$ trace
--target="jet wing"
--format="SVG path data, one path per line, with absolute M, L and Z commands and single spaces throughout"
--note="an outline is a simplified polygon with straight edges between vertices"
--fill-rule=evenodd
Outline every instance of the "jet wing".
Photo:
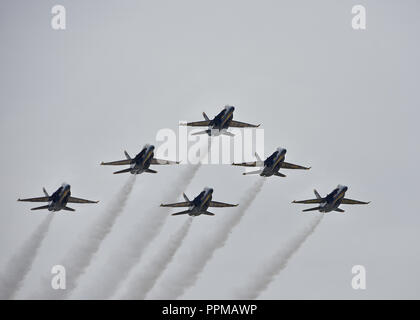
M 36 198 L 32 198 L 22 199 L 18 199 L 18 201 L 36 202 L 46 202 L 50 201 L 50 197 L 38 197 Z
M 255 127 L 255 128 L 260 126 L 259 124 L 257 125 L 250 124 L 246 123 L 233 120 L 232 120 L 229 125 L 229 127 L 236 127 L 240 128 L 249 127 Z
M 239 205 L 237 204 L 231 204 L 220 202 L 214 201 L 210 201 L 209 203 L 209 207 L 235 207 Z
M 306 204 L 321 203 L 325 201 L 324 198 L 321 198 L 317 199 L 313 199 L 297 201 L 295 200 L 291 203 Z
M 79 198 L 73 197 L 69 197 L 68 202 L 69 203 L 97 203 L 100 201 L 93 201 Z
M 341 203 L 344 204 L 368 204 L 371 202 L 366 202 L 355 200 L 344 198 L 343 199 Z
M 306 167 L 290 163 L 286 162 L 282 162 L 282 163 L 281 167 L 287 169 L 300 169 L 309 170 L 310 168 L 311 167 Z
M 164 204 L 159 205 L 162 207 L 187 207 L 191 206 L 191 202 L 178 202 L 180 203 Z
M 237 166 L 253 167 L 256 167 L 257 166 L 257 162 L 255 160 L 254 162 L 250 162 L 236 163 L 232 163 L 232 165 Z
M 205 120 L 203 121 L 189 122 L 185 124 L 183 124 L 184 126 L 201 127 L 209 126 L 210 122 L 210 120 Z
M 163 160 L 153 158 L 150 163 L 154 165 L 168 165 L 177 164 L 181 163 L 179 161 L 175 161 Z
M 132 159 L 125 159 L 127 160 L 123 160 L 108 162 L 101 162 L 101 165 L 130 165 L 132 163 Z

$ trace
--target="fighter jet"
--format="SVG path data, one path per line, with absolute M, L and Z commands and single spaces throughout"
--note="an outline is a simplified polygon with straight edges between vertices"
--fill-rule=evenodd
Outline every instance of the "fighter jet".
M 94 201 L 77 198 L 71 196 L 70 188 L 71 188 L 69 184 L 63 184 L 59 187 L 50 197 L 44 187 L 43 190 L 45 197 L 32 198 L 24 199 L 18 199 L 18 201 L 37 202 L 48 202 L 48 205 L 32 208 L 30 210 L 36 210 L 47 209 L 54 212 L 62 210 L 70 211 L 74 211 L 76 210 L 69 207 L 67 207 L 67 203 L 97 203 L 100 201 Z
M 102 162 L 101 165 L 130 165 L 130 167 L 126 169 L 114 172 L 114 174 L 126 173 L 129 172 L 132 174 L 140 174 L 144 172 L 151 173 L 158 173 L 155 170 L 149 169 L 150 165 L 159 165 L 180 164 L 176 161 L 161 160 L 153 158 L 155 146 L 146 144 L 141 151 L 133 158 L 131 158 L 127 151 L 124 151 L 127 160 L 122 160 L 110 162 Z
M 231 136 L 235 135 L 226 130 L 230 127 L 237 127 L 242 128 L 249 127 L 253 127 L 255 128 L 260 126 L 259 124 L 257 125 L 250 124 L 233 120 L 233 113 L 236 107 L 232 106 L 225 106 L 223 110 L 216 115 L 211 121 L 204 111 L 203 116 L 205 119 L 205 121 L 189 122 L 185 124 L 180 124 L 183 125 L 195 127 L 203 127 L 207 126 L 209 128 L 206 130 L 194 133 L 192 135 L 204 134 L 208 134 L 210 136 L 217 136 L 221 134 Z
M 324 198 L 320 196 L 320 195 L 315 189 L 314 191 L 316 199 L 298 201 L 294 201 L 291 203 L 312 204 L 319 204 L 319 206 L 312 208 L 303 210 L 303 212 L 312 211 L 319 210 L 317 211 L 325 213 L 333 211 L 342 212 L 346 212 L 338 207 L 342 204 L 368 204 L 371 202 L 366 202 L 344 198 L 344 196 L 349 187 L 346 186 L 338 185 L 335 189 Z
M 255 171 L 247 172 L 243 173 L 243 175 L 255 174 L 259 174 L 260 176 L 267 177 L 274 175 L 281 177 L 285 177 L 287 176 L 279 172 L 279 168 L 290 169 L 298 169 L 309 170 L 311 167 L 305 167 L 286 162 L 284 161 L 287 150 L 283 148 L 277 148 L 275 152 L 268 157 L 265 161 L 262 161 L 258 154 L 256 152 L 255 155 L 258 160 L 253 162 L 235 163 L 231 164 L 235 166 L 256 167 L 261 167 L 263 168 Z
M 183 211 L 172 214 L 173 216 L 187 214 L 191 216 L 197 216 L 202 214 L 206 215 L 213 216 L 214 214 L 206 210 L 210 207 L 235 207 L 239 204 L 231 204 L 220 202 L 212 201 L 213 188 L 205 187 L 203 191 L 196 197 L 191 201 L 187 197 L 184 192 L 183 195 L 185 202 L 174 203 L 170 204 L 161 204 L 160 207 L 188 207 L 188 210 Z

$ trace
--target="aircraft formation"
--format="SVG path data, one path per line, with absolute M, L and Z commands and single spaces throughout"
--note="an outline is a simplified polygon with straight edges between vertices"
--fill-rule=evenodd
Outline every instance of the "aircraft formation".
M 132 174 L 151 173 L 157 173 L 157 171 L 150 169 L 150 165 L 170 165 L 179 164 L 179 161 L 175 161 L 163 160 L 154 158 L 154 145 L 146 144 L 138 154 L 133 158 L 125 150 L 124 152 L 126 159 L 108 162 L 101 162 L 101 165 L 110 166 L 129 166 L 128 168 L 113 172 L 115 174 L 128 173 Z M 220 135 L 235 136 L 227 130 L 232 127 L 239 128 L 256 128 L 261 126 L 233 120 L 234 106 L 225 106 L 212 120 L 203 112 L 204 121 L 189 122 L 181 125 L 196 127 L 207 127 L 206 130 L 194 133 L 192 135 L 202 134 L 206 134 L 211 137 Z M 256 161 L 239 163 L 233 163 L 232 166 L 254 167 L 258 167 L 258 170 L 243 173 L 243 175 L 258 174 L 263 177 L 269 177 L 274 175 L 280 177 L 287 177 L 283 173 L 279 173 L 280 169 L 293 169 L 308 170 L 311 168 L 286 162 L 285 158 L 287 150 L 279 147 L 267 158 L 263 161 L 256 152 Z M 212 200 L 213 188 L 205 187 L 203 191 L 192 200 L 191 200 L 183 193 L 184 202 L 165 204 L 161 204 L 161 207 L 166 207 L 177 208 L 184 207 L 189 209 L 182 211 L 173 213 L 174 216 L 187 214 L 191 216 L 205 215 L 212 216 L 215 214 L 208 211 L 208 207 L 235 207 L 239 204 L 231 204 Z M 49 211 L 56 212 L 61 210 L 72 211 L 76 210 L 67 206 L 68 203 L 99 203 L 95 201 L 72 197 L 70 190 L 70 185 L 63 183 L 50 197 L 47 192 L 43 187 L 44 197 L 18 199 L 18 201 L 35 202 L 48 202 L 48 204 L 43 206 L 33 208 L 30 210 L 35 210 L 48 209 Z M 313 208 L 305 209 L 301 212 L 316 211 L 323 213 L 334 211 L 339 212 L 345 212 L 338 207 L 342 204 L 369 204 L 366 202 L 349 199 L 344 197 L 348 189 L 348 186 L 338 185 L 334 190 L 325 197 L 321 197 L 319 193 L 315 190 L 314 191 L 316 198 L 313 199 L 291 202 L 299 204 L 316 204 L 319 206 Z

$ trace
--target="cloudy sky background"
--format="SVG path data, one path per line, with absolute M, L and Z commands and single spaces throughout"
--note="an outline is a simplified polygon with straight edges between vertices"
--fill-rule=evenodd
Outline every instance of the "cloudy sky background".
M 67 30 L 58 32 L 51 29 L 51 8 L 56 1 L 1 1 L 0 6 L 0 122 L 0 139 L 2 147 L 0 197 L 0 265 L 2 269 L 48 212 L 30 212 L 31 204 L 17 203 L 16 198 L 42 196 L 43 185 L 52 193 L 64 181 L 71 184 L 73 196 L 101 200 L 98 205 L 73 205 L 77 212 L 57 214 L 18 298 L 36 297 L 41 281 L 100 215 L 128 177 L 111 175 L 113 169 L 99 166 L 101 161 L 122 159 L 124 149 L 134 156 L 145 143 L 154 143 L 157 131 L 162 128 L 176 129 L 180 120 L 200 120 L 202 111 L 213 117 L 225 103 L 235 105 L 234 120 L 263 124 L 266 156 L 279 145 L 288 149 L 286 161 L 313 166 L 310 171 L 283 171 L 288 178 L 270 177 L 239 226 L 233 231 L 225 248 L 216 252 L 196 283 L 182 298 L 232 298 L 234 290 L 246 282 L 248 277 L 292 236 L 307 224 L 312 215 L 299 213 L 306 206 L 292 205 L 291 200 L 313 198 L 313 187 L 324 195 L 340 183 L 349 186 L 348 198 L 373 201 L 369 206 L 343 206 L 347 213 L 327 215 L 313 234 L 260 298 L 270 299 L 309 298 L 363 299 L 382 298 L 420 298 L 420 275 L 418 180 L 419 57 L 418 32 L 420 25 L 418 1 L 148 1 L 63 1 L 58 2 L 67 8 Z M 135 234 L 134 226 L 146 219 L 161 202 L 173 202 L 161 193 L 162 185 L 174 183 L 182 167 L 158 167 L 158 175 L 139 175 L 125 210 L 102 245 L 75 293 L 79 297 L 94 285 L 107 258 L 123 246 L 128 234 Z M 208 165 L 201 168 L 185 192 L 193 198 L 205 186 L 214 187 L 214 200 L 236 203 L 258 176 L 241 176 L 241 169 L 223 165 Z M 194 219 L 190 232 L 168 271 L 173 272 L 182 267 L 192 250 L 200 250 L 200 240 L 222 225 L 227 209 L 213 209 L 217 216 Z M 168 241 L 169 236 L 188 218 L 168 216 L 162 231 L 143 257 L 144 262 Z M 367 8 L 367 31 L 356 31 L 351 28 L 351 7 L 361 3 Z M 357 264 L 365 265 L 367 272 L 367 291 L 354 291 L 351 286 L 351 267 Z

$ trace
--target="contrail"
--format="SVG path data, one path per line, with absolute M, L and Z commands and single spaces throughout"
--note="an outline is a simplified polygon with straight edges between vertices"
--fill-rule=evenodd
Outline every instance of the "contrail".
M 0 292 L 0 299 L 13 299 L 16 294 L 23 284 L 24 279 L 30 270 L 33 263 L 36 257 L 43 240 L 47 233 L 52 220 L 55 214 L 48 214 L 37 228 L 30 238 L 26 240 L 22 247 L 11 259 L 8 263 L 5 271 L 0 280 L 1 287 Z
M 118 298 L 122 299 L 144 299 L 147 293 L 154 285 L 160 276 L 165 270 L 172 260 L 175 254 L 185 238 L 190 228 L 193 217 L 189 217 L 177 232 L 171 236 L 168 243 L 164 247 L 143 269 L 136 273 L 132 279 L 129 279 L 129 286 L 125 293 Z
M 242 218 L 261 190 L 265 180 L 265 178 L 258 178 L 258 179 L 245 194 L 242 200 L 239 204 L 239 207 L 226 214 L 226 221 L 217 229 L 212 237 L 206 241 L 200 241 L 200 250 L 196 251 L 189 261 L 184 261 L 182 269 L 177 273 L 165 278 L 161 283 L 156 299 L 176 299 L 183 295 L 185 291 L 196 283 L 199 275 L 204 269 L 207 263 L 212 257 L 215 251 L 224 246 L 233 228 L 239 224 Z
M 248 300 L 255 299 L 265 290 L 278 274 L 280 272 L 286 267 L 289 261 L 313 232 L 322 220 L 323 215 L 319 215 L 312 220 L 301 233 L 296 235 L 283 249 L 275 253 L 275 255 L 268 261 L 261 265 L 261 266 L 253 276 L 248 277 L 249 281 L 247 285 L 236 292 L 236 299 L 244 299 Z
M 132 190 L 136 179 L 136 175 L 130 175 L 130 176 L 103 214 L 101 214 L 84 236 L 70 251 L 60 264 L 66 268 L 67 281 L 66 282 L 67 286 L 66 290 L 51 290 L 51 288 L 45 288 L 47 291 L 45 293 L 46 298 L 63 299 L 67 297 L 76 287 L 80 276 L 84 274 L 85 271 L 90 264 L 93 258 L 98 251 L 102 242 L 110 232 L 116 220 L 123 210 L 127 202 L 129 196 Z
M 107 299 L 114 295 L 120 284 L 127 278 L 134 266 L 136 266 L 145 250 L 160 232 L 168 215 L 168 209 L 159 207 L 148 214 L 147 219 L 143 219 L 135 229 L 135 234 L 129 234 L 127 239 L 117 252 L 112 252 L 108 259 L 107 263 L 101 265 L 101 270 L 92 275 L 95 285 L 87 287 L 84 291 L 81 298 L 98 299 Z M 189 165 L 175 182 L 166 186 L 169 188 L 167 192 L 163 192 L 164 198 L 171 199 L 178 197 L 185 189 L 193 179 L 201 164 L 198 164 L 191 167 Z

